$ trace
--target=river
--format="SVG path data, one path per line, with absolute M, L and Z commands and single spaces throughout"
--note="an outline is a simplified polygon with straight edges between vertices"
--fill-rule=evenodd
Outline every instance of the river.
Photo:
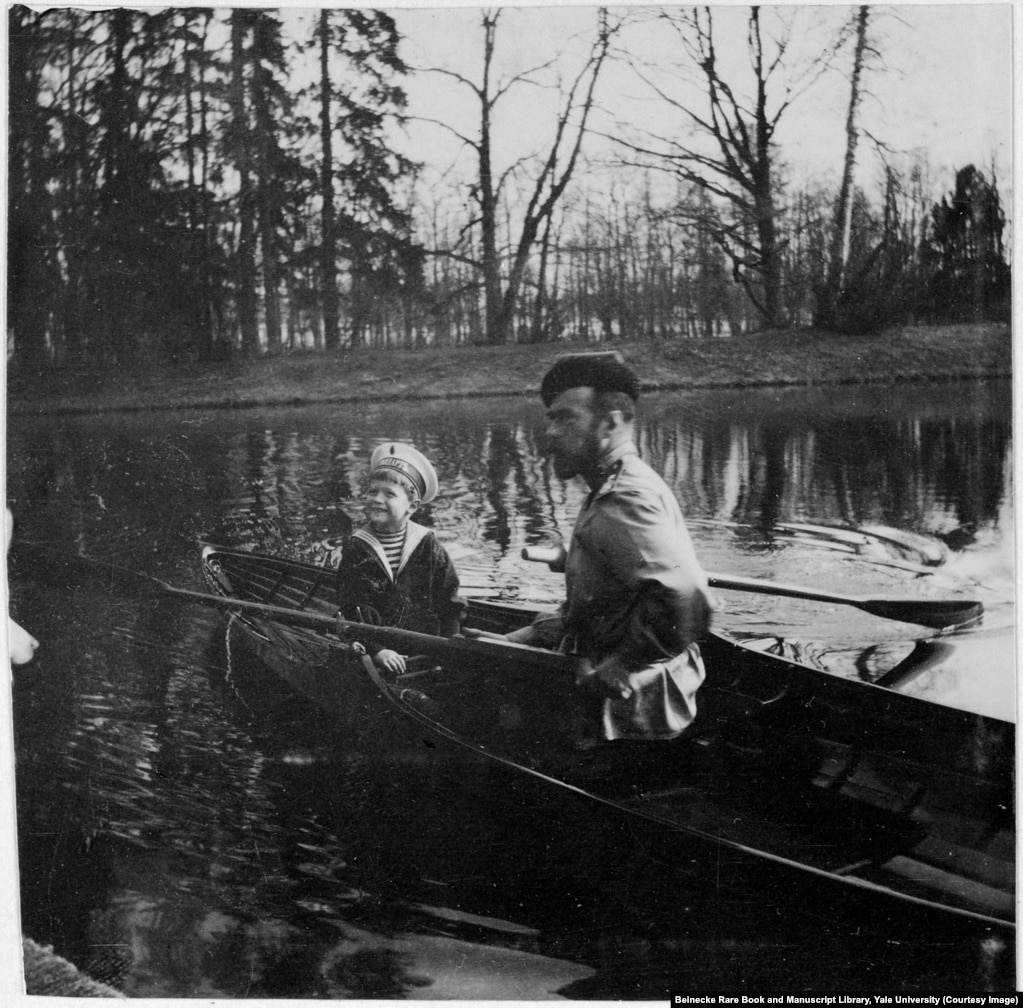
M 791 922 L 770 918 L 757 891 L 724 896 L 712 885 L 638 906 L 620 893 L 621 912 L 589 907 L 580 896 L 580 840 L 590 828 L 582 808 L 550 809 L 490 774 L 454 779 L 423 754 L 396 767 L 373 762 L 295 697 L 271 684 L 238 689 L 222 618 L 135 583 L 86 571 L 63 584 L 20 557 L 11 565 L 13 613 L 43 642 L 33 663 L 14 670 L 16 792 L 23 931 L 133 997 L 530 999 L 557 997 L 658 999 L 686 990 L 1013 989 L 1011 953 L 949 945 L 943 936 L 891 935 L 875 920 L 855 935 L 830 928 L 820 907 Z M 1011 385 L 1006 381 L 659 394 L 641 402 L 640 449 L 676 491 L 707 569 L 844 592 L 975 598 L 986 607 L 982 625 L 946 638 L 941 661 L 902 688 L 932 700 L 1011 720 L 1015 708 Z M 539 604 L 558 601 L 560 577 L 520 558 L 521 548 L 568 534 L 584 489 L 559 482 L 542 459 L 540 405 L 523 397 L 457 401 L 14 418 L 8 424 L 8 492 L 21 541 L 120 565 L 198 589 L 197 543 L 212 538 L 310 558 L 361 521 L 359 493 L 369 452 L 381 440 L 410 440 L 435 461 L 442 492 L 418 519 L 434 528 L 457 563 L 466 594 Z M 875 679 L 911 652 L 928 631 L 841 606 L 722 591 L 719 626 L 796 651 L 837 675 Z M 611 856 L 630 857 L 627 838 L 601 838 Z

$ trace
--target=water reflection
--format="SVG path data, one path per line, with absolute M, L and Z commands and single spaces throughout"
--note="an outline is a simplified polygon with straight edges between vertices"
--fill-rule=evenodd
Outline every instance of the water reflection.
M 26 931 L 136 996 L 477 997 L 665 997 L 674 986 L 830 986 L 975 987 L 988 967 L 973 948 L 950 954 L 942 936 L 918 936 L 910 963 L 901 948 L 829 932 L 825 921 L 781 934 L 758 893 L 686 892 L 687 914 L 634 890 L 610 897 L 590 884 L 634 848 L 635 838 L 608 831 L 600 839 L 605 865 L 586 864 L 579 842 L 594 829 L 584 810 L 545 807 L 539 795 L 506 778 L 455 779 L 420 737 L 388 727 L 358 746 L 291 697 L 230 664 L 221 618 L 170 602 L 140 586 L 92 577 L 55 581 L 15 556 L 12 600 L 43 641 L 34 666 L 16 678 L 15 709 L 22 903 Z M 707 568 L 857 593 L 958 594 L 985 602 L 983 626 L 948 638 L 836 606 L 727 592 L 721 625 L 770 646 L 796 647 L 839 675 L 900 678 L 903 690 L 1006 716 L 1013 706 L 1010 390 L 1006 382 L 946 386 L 655 396 L 644 403 L 640 448 L 681 499 Z M 543 461 L 538 404 L 514 400 L 11 421 L 7 484 L 22 538 L 150 572 L 178 585 L 198 587 L 195 542 L 205 536 L 303 556 L 362 520 L 358 500 L 369 451 L 380 439 L 412 439 L 437 463 L 442 494 L 420 517 L 444 539 L 470 592 L 546 604 L 560 597 L 561 578 L 520 559 L 520 547 L 568 534 L 584 491 L 556 480 Z M 806 942 L 821 952 L 807 974 Z
M 447 545 L 470 592 L 544 604 L 560 595 L 561 579 L 519 559 L 521 546 L 567 536 L 582 499 L 582 487 L 557 481 L 543 461 L 539 407 L 522 399 L 405 406 L 336 407 L 15 423 L 12 441 L 10 484 L 15 505 L 25 501 L 22 529 L 37 540 L 192 579 L 192 544 L 202 537 L 311 556 L 314 541 L 340 538 L 362 519 L 359 492 L 370 447 L 385 438 L 413 439 L 435 459 L 441 480 L 441 496 L 419 516 Z M 996 382 L 818 391 L 698 394 L 652 397 L 645 403 L 640 448 L 671 484 L 686 510 L 702 558 L 708 569 L 798 583 L 827 584 L 837 592 L 975 596 L 986 605 L 986 629 L 1012 625 L 1010 385 Z M 840 674 L 855 675 L 862 648 L 906 639 L 908 629 L 844 609 L 728 593 L 723 621 L 738 632 L 811 640 Z M 1011 708 L 1004 666 L 997 711 Z M 939 562 L 927 554 L 940 546 Z
M 59 510 L 52 536 L 90 548 L 119 546 L 112 524 L 131 529 L 130 515 L 161 515 L 170 537 L 197 532 L 196 516 L 222 512 L 226 501 L 278 520 L 301 536 L 317 531 L 334 532 L 350 516 L 371 446 L 386 437 L 415 440 L 437 461 L 443 494 L 429 516 L 439 527 L 496 547 L 502 556 L 523 541 L 564 526 L 579 491 L 554 480 L 542 462 L 538 407 L 518 399 L 396 407 L 328 407 L 147 417 L 13 421 L 10 460 L 10 492 L 15 501 Z M 655 397 L 645 404 L 640 449 L 676 490 L 689 516 L 729 521 L 768 533 L 781 521 L 803 520 L 855 526 L 880 522 L 941 536 L 957 551 L 972 543 L 981 529 L 997 523 L 1006 504 L 1010 438 L 1008 386 L 997 382 L 952 386 L 957 395 L 916 389 L 896 400 L 889 389 L 860 390 L 836 408 L 836 393 L 781 392 L 697 394 Z

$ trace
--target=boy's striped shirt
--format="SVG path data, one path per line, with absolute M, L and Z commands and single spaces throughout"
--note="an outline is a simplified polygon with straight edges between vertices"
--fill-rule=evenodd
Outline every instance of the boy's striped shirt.
M 374 530 L 370 533 L 379 543 L 385 555 L 392 574 L 396 574 L 400 563 L 406 535 L 407 526 L 395 533 L 384 533 Z

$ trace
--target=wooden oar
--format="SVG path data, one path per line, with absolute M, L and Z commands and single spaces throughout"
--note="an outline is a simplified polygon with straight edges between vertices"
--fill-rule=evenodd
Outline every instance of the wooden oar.
M 446 638 L 393 627 L 359 623 L 323 613 L 300 610 L 178 588 L 156 577 L 111 563 L 75 554 L 57 554 L 44 548 L 35 547 L 50 559 L 116 576 L 123 576 L 146 584 L 164 594 L 189 602 L 213 608 L 261 618 L 278 623 L 331 633 L 375 647 L 388 647 L 409 655 L 425 655 L 440 661 L 472 661 L 526 668 L 548 674 L 574 674 L 570 659 L 560 653 L 494 638 Z M 19 552 L 32 548 L 22 545 Z
M 972 600 L 911 598 L 895 596 L 878 596 L 874 597 L 824 592 L 812 589 L 743 577 L 708 574 L 708 580 L 711 587 L 798 598 L 854 607 L 878 617 L 922 625 L 936 629 L 944 629 L 966 625 L 977 621 L 983 613 L 983 604 Z
M 845 595 L 745 577 L 717 574 L 707 574 L 710 587 L 797 598 L 855 607 L 879 617 L 927 626 L 936 629 L 947 629 L 977 622 L 983 613 L 983 604 L 972 600 L 911 598 L 894 596 L 876 596 Z M 563 569 L 564 551 L 560 548 L 527 547 L 522 550 L 522 557 L 527 560 L 546 563 L 553 569 Z

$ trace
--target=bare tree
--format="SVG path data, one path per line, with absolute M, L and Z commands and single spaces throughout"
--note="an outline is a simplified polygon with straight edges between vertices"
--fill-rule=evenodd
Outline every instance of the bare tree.
M 833 323 L 836 310 L 842 297 L 851 244 L 852 218 L 852 193 L 859 133 L 857 122 L 857 113 L 861 98 L 861 79 L 868 46 L 867 31 L 870 7 L 864 5 L 859 7 L 855 17 L 855 43 L 850 84 L 850 97 L 846 121 L 846 148 L 841 183 L 835 210 L 834 224 L 829 245 L 827 277 L 818 308 L 818 323 L 826 326 Z
M 748 88 L 727 80 L 718 52 L 714 10 L 710 7 L 666 9 L 657 14 L 658 21 L 674 33 L 685 57 L 685 70 L 695 74 L 702 96 L 696 100 L 685 96 L 685 88 L 671 89 L 647 67 L 632 64 L 641 77 L 683 120 L 676 139 L 636 142 L 620 135 L 617 139 L 642 158 L 642 164 L 654 164 L 697 186 L 717 201 L 709 218 L 701 221 L 730 259 L 735 278 L 741 282 L 767 327 L 779 327 L 786 322 L 782 284 L 782 236 L 779 224 L 781 205 L 774 136 L 787 109 L 827 70 L 838 43 L 808 60 L 798 60 L 790 53 L 797 21 L 785 14 L 773 18 L 780 28 L 775 35 L 765 27 L 763 8 L 753 6 L 746 15 L 746 48 L 751 76 Z
M 510 342 L 517 304 L 529 262 L 542 229 L 545 229 L 575 170 L 593 106 L 596 85 L 608 52 L 613 32 L 606 11 L 601 8 L 596 39 L 581 69 L 564 91 L 555 122 L 553 141 L 528 181 L 516 239 L 509 235 L 509 253 L 505 270 L 499 239 L 499 215 L 505 184 L 514 173 L 525 174 L 528 154 L 498 176 L 494 162 L 493 145 L 497 104 L 518 85 L 539 86 L 539 75 L 555 61 L 549 61 L 502 80 L 495 79 L 495 50 L 501 10 L 484 11 L 482 15 L 483 42 L 482 65 L 478 81 L 446 68 L 428 68 L 429 72 L 445 75 L 471 91 L 479 105 L 480 127 L 478 140 L 462 135 L 443 122 L 438 122 L 474 151 L 479 166 L 473 193 L 479 212 L 470 227 L 478 227 L 480 235 L 479 256 L 456 249 L 433 251 L 461 259 L 475 267 L 482 277 L 486 316 L 486 340 L 490 343 Z

